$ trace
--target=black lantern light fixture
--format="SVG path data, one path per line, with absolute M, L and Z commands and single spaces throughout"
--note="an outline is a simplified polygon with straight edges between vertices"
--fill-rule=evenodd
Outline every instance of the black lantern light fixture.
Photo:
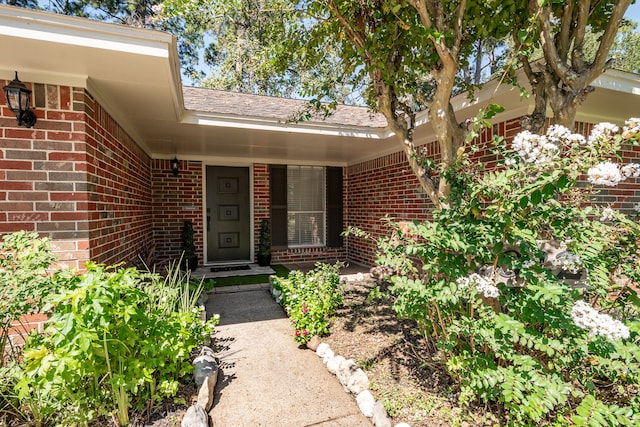
M 3 88 L 8 107 L 12 110 L 17 119 L 19 126 L 24 126 L 29 128 L 36 124 L 37 119 L 30 107 L 30 96 L 32 91 L 27 88 L 18 78 L 18 73 L 16 70 L 15 75 L 15 79 Z
M 171 170 L 174 176 L 178 176 L 179 170 L 179 161 L 176 157 L 175 156 L 173 160 L 171 160 Z

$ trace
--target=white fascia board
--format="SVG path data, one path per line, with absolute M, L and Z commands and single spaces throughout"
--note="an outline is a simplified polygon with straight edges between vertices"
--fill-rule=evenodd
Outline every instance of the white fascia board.
M 519 89 L 512 85 L 505 83 L 499 84 L 496 80 L 492 80 L 484 85 L 481 89 L 477 91 L 473 98 L 469 98 L 467 93 L 460 94 L 454 97 L 451 102 L 455 112 L 457 112 L 470 107 L 488 104 L 491 100 L 509 92 Z M 416 127 L 423 125 L 429 122 L 429 114 L 428 110 L 423 110 L 416 114 Z M 504 105 L 506 114 L 513 108 L 517 108 L 521 111 L 521 106 L 512 106 Z M 519 102 L 529 104 L 528 100 L 524 99 Z
M 635 95 L 640 95 L 640 75 L 628 72 L 612 69 L 608 69 L 593 81 L 592 86 Z
M 203 126 L 211 126 L 257 130 L 296 133 L 307 134 L 375 139 L 386 139 L 394 134 L 386 128 L 380 128 L 349 126 L 329 124 L 323 125 L 316 122 L 285 123 L 274 119 L 269 119 L 254 117 L 228 115 L 187 111 L 182 118 L 181 122 L 185 124 L 191 124 Z
M 300 160 L 293 158 L 279 158 L 245 157 L 206 156 L 200 155 L 180 155 L 174 154 L 168 155 L 165 153 L 154 153 L 152 159 L 161 159 L 170 160 L 177 156 L 180 161 L 199 161 L 206 165 L 242 166 L 243 167 L 261 163 L 266 164 L 272 164 L 285 165 L 292 164 L 304 166 L 325 166 L 346 167 L 349 165 L 345 162 L 335 162 L 319 160 L 318 161 Z
M 9 6 L 0 6 L 0 34 L 14 37 L 94 48 L 158 57 L 169 57 L 168 45 L 172 40 L 172 36 L 163 32 L 134 28 L 121 25 L 92 21 L 85 18 L 79 18 Z
M 183 114 L 185 112 L 183 87 L 181 77 L 181 70 L 176 38 L 171 35 L 171 41 L 169 45 L 169 54 L 168 58 L 171 76 L 170 74 L 171 85 L 170 85 L 171 97 L 174 103 L 173 107 L 175 115 L 176 122 L 179 123 Z

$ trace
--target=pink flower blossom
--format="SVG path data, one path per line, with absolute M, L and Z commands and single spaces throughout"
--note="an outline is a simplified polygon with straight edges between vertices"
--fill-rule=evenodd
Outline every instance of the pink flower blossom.
M 296 329 L 295 334 L 298 338 L 301 334 L 302 333 L 298 330 L 297 331 Z
M 306 329 L 304 331 L 303 329 L 303 334 L 306 335 L 310 334 L 309 333 Z

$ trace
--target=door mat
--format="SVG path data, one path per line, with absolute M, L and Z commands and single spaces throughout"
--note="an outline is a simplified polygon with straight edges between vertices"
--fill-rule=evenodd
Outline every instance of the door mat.
M 245 270 L 249 270 L 252 268 L 248 265 L 240 265 L 236 266 L 225 266 L 211 267 L 209 271 L 213 273 L 218 272 L 236 271 Z

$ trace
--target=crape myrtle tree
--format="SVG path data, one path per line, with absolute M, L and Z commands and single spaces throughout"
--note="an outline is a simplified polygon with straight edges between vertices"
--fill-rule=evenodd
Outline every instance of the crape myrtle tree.
M 526 128 L 539 131 L 544 123 L 549 105 L 554 113 L 552 121 L 572 128 L 577 108 L 592 89 L 590 83 L 605 70 L 612 45 L 630 0 L 590 1 L 518 0 L 502 2 L 470 1 L 439 1 L 417 0 L 395 1 L 312 0 L 294 3 L 306 15 L 284 40 L 295 42 L 287 51 L 289 56 L 306 61 L 308 66 L 321 62 L 326 51 L 317 46 L 328 44 L 333 46 L 340 57 L 346 74 L 355 74 L 368 84 L 365 93 L 366 104 L 385 116 L 391 129 L 402 143 L 410 165 L 425 192 L 437 208 L 449 206 L 450 185 L 443 172 L 452 166 L 472 135 L 457 119 L 451 103 L 452 96 L 468 77 L 461 79 L 479 45 L 488 40 L 499 40 L 511 32 L 516 42 L 516 51 L 533 89 L 536 108 L 525 124 Z M 428 159 L 421 159 L 413 140 L 416 113 L 426 108 L 440 148 L 439 166 Z M 588 61 L 584 54 L 584 43 L 588 28 L 600 33 L 594 58 Z M 535 64 L 528 58 L 538 46 L 543 50 L 544 58 Z
M 322 62 L 326 51 L 322 46 L 330 45 L 341 58 L 344 75 L 356 75 L 359 80 L 367 83 L 363 96 L 368 106 L 386 117 L 390 128 L 401 142 L 411 167 L 427 195 L 437 208 L 448 206 L 450 185 L 440 172 L 454 164 L 465 143 L 467 132 L 466 124 L 458 122 L 451 100 L 467 62 L 482 39 L 500 39 L 510 33 L 517 8 L 517 1 L 494 2 L 478 1 L 428 1 L 412 0 L 395 2 L 380 0 L 367 2 L 348 0 L 313 0 L 293 3 L 304 14 L 297 26 L 291 28 L 284 40 L 291 45 L 287 50 L 289 56 L 311 68 Z M 427 108 L 440 148 L 440 166 L 420 156 L 414 142 L 416 113 Z M 321 99 L 326 93 L 318 93 Z
M 577 109 L 594 88 L 590 84 L 611 64 L 610 50 L 614 44 L 625 13 L 632 0 L 610 0 L 600 1 L 576 0 L 568 1 L 546 0 L 529 0 L 527 6 L 528 12 L 520 15 L 512 33 L 516 46 L 520 47 L 517 53 L 535 96 L 535 109 L 523 122 L 524 127 L 533 132 L 540 132 L 544 127 L 548 106 L 553 112 L 552 122 L 573 129 Z M 541 48 L 543 59 L 534 63 L 530 59 L 531 54 L 535 48 Z M 588 36 L 591 31 L 599 34 L 596 42 Z M 587 49 L 594 54 L 587 57 Z

